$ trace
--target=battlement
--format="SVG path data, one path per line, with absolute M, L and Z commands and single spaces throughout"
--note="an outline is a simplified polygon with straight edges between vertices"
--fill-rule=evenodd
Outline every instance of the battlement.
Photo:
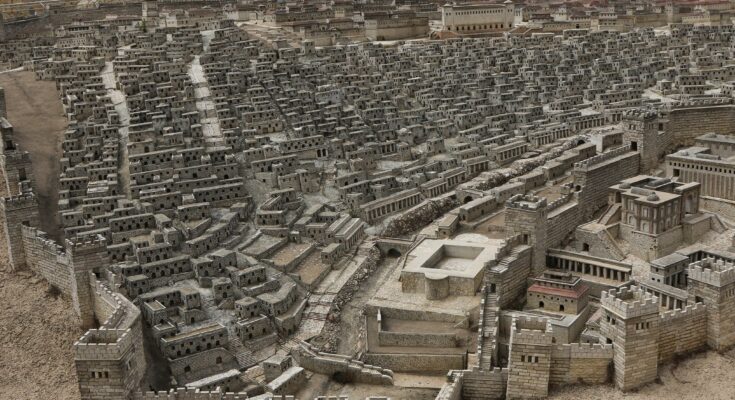
M 220 388 L 216 388 L 215 390 L 202 390 L 198 388 L 178 388 L 167 391 L 161 391 L 157 392 L 149 391 L 144 393 L 138 392 L 133 397 L 134 400 L 244 400 L 248 398 L 247 394 L 244 392 L 222 392 Z
M 559 358 L 591 359 L 612 359 L 614 354 L 612 344 L 582 343 L 572 343 L 557 345 L 553 348 L 553 356 Z
M 562 196 L 556 200 L 548 204 L 547 209 L 549 212 L 568 204 L 573 197 L 573 193 L 570 192 Z
M 735 264 L 721 260 L 716 260 L 710 257 L 704 259 L 690 264 L 688 268 L 688 275 L 689 279 L 710 285 L 720 287 L 728 285 L 735 282 Z
M 585 170 L 609 160 L 631 152 L 630 143 L 622 146 L 612 149 L 604 153 L 599 154 L 578 162 L 573 165 L 575 169 Z
M 0 205 L 1 203 L 4 210 L 15 210 L 28 208 L 33 207 L 37 207 L 38 205 L 37 197 L 31 192 L 27 192 L 16 196 L 6 197 L 1 198 Z
M 697 303 L 693 305 L 689 305 L 682 309 L 676 309 L 664 312 L 660 316 L 661 321 L 662 323 L 674 321 L 679 319 L 702 314 L 706 313 L 706 306 L 702 303 Z
M 601 293 L 601 304 L 606 310 L 610 311 L 624 319 L 632 318 L 649 314 L 658 313 L 658 299 L 642 290 L 637 286 L 631 286 L 630 288 L 612 289 Z
M 102 235 L 96 234 L 82 237 L 77 237 L 66 240 L 66 248 L 70 255 L 78 255 L 97 252 L 104 248 L 106 252 L 107 240 Z
M 551 324 L 545 317 L 519 316 L 513 318 L 511 330 L 511 343 L 535 344 L 540 345 L 552 345 Z
M 3 161 L 6 166 L 10 166 L 14 164 L 26 164 L 31 162 L 30 154 L 26 151 L 15 150 L 17 151 L 7 151 L 3 153 Z
M 126 315 L 126 308 L 119 294 L 114 292 L 102 282 L 96 279 L 94 273 L 90 272 L 90 282 L 92 282 L 92 286 L 96 293 L 100 296 L 102 301 L 105 301 L 113 307 L 113 312 L 108 316 L 106 320 L 101 322 L 101 327 L 109 329 L 119 328 L 120 324 Z M 130 326 L 126 326 L 125 330 Z
M 21 231 L 23 236 L 37 242 L 42 251 L 44 251 L 57 254 L 57 256 L 65 256 L 65 249 L 52 239 L 48 238 L 47 233 L 30 226 L 21 225 Z
M 671 109 L 673 110 L 677 109 L 692 108 L 714 106 L 728 105 L 732 104 L 732 99 L 728 98 L 720 97 L 715 97 L 711 98 L 700 98 L 692 100 L 685 100 L 677 102 L 672 104 Z
M 654 111 L 646 109 L 634 108 L 636 109 L 630 109 L 623 112 L 623 119 L 630 120 L 645 121 L 649 121 L 657 119 L 657 113 Z
M 74 343 L 75 360 L 118 360 L 134 345 L 131 330 L 99 328 L 101 329 L 89 329 L 79 340 Z
M 547 204 L 547 200 L 545 198 L 541 198 L 537 196 L 530 195 L 516 194 L 506 201 L 506 208 L 512 208 L 526 210 L 540 210 L 546 208 Z

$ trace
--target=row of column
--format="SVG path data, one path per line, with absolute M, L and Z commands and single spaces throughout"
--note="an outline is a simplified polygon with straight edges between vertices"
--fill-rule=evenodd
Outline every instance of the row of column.
M 555 266 L 566 271 L 575 272 L 587 275 L 590 275 L 616 281 L 625 282 L 629 279 L 630 273 L 621 271 L 615 269 L 602 266 L 569 259 L 559 257 L 549 256 L 554 262 Z
M 368 216 L 371 221 L 379 218 L 383 216 L 412 206 L 418 204 L 421 196 L 420 194 L 416 194 L 407 198 L 385 205 L 376 208 L 368 211 Z

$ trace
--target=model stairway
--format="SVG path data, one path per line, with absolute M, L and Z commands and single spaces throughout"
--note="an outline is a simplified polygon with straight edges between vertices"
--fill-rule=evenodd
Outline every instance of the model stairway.
M 620 221 L 621 203 L 616 203 L 611 205 L 610 205 L 603 215 L 599 218 L 598 223 L 608 226 L 612 223 L 618 222 Z
M 284 340 L 277 344 L 278 349 L 283 350 L 286 354 L 290 354 L 292 350 L 297 348 L 300 346 L 300 342 L 296 340 L 291 338 L 288 338 Z
M 491 292 L 486 288 L 484 291 L 485 295 L 483 303 L 482 315 L 482 325 L 481 330 L 482 334 L 478 338 L 480 342 L 480 348 L 479 367 L 484 370 L 492 369 L 492 359 L 496 345 L 496 340 L 498 313 L 498 301 L 497 294 Z
M 509 268 L 511 262 L 519 258 L 520 253 L 524 251 L 530 247 L 527 245 L 520 245 L 514 247 L 509 253 L 498 262 L 498 266 L 503 266 L 501 267 Z
M 257 361 L 254 356 L 252 352 L 243 345 L 238 337 L 230 332 L 229 337 L 229 342 L 228 349 L 235 357 L 239 365 L 241 370 L 243 370 L 257 364 Z

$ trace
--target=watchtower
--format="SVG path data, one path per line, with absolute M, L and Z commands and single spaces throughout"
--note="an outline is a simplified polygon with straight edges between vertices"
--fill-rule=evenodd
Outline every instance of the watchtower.
M 3 172 L 5 177 L 7 193 L 12 196 L 28 191 L 33 191 L 33 173 L 31 159 L 28 152 L 15 149 L 12 151 L 5 151 L 0 157 L 0 163 L 2 164 Z
M 624 112 L 622 122 L 624 130 L 623 139 L 624 144 L 629 144 L 632 151 L 637 151 L 640 155 L 640 173 L 646 173 L 651 170 L 657 165 L 659 152 L 658 139 L 658 117 L 656 112 L 647 110 L 634 109 Z
M 519 235 L 522 239 L 522 243 L 532 247 L 532 259 L 531 263 L 534 274 L 540 274 L 545 268 L 545 261 L 547 229 L 547 202 L 545 198 L 541 198 L 534 196 L 527 196 L 519 194 L 510 198 L 506 203 L 506 216 L 505 224 L 508 237 Z
M 68 256 L 71 278 L 71 289 L 73 306 L 75 310 L 80 317 L 83 328 L 88 329 L 95 325 L 93 290 L 91 286 L 90 275 L 95 269 L 109 264 L 109 258 L 106 246 L 106 239 L 100 235 L 89 236 L 70 239 L 66 239 L 66 252 Z
M 511 328 L 509 350 L 509 368 L 507 392 L 506 399 L 531 398 L 547 398 L 551 364 L 551 356 L 553 340 L 550 323 L 546 318 L 517 317 L 513 319 Z
M 718 351 L 724 350 L 735 344 L 735 294 L 735 264 L 711 258 L 706 258 L 689 265 L 687 289 L 688 295 L 688 303 L 693 304 L 699 302 L 706 304 L 707 316 L 707 344 L 712 348 Z
M 143 351 L 140 348 L 136 349 L 134 336 L 131 329 L 124 330 L 103 328 L 89 330 L 74 344 L 75 358 L 75 363 L 81 398 L 85 400 L 101 400 L 118 399 L 123 400 L 131 398 L 133 392 L 137 390 L 145 370 L 145 362 L 141 363 L 141 358 L 136 355 L 136 351 Z
M 600 332 L 606 339 L 607 343 L 613 344 L 614 354 L 615 383 L 621 390 L 625 391 L 637 388 L 656 379 L 657 375 L 659 326 L 658 299 L 635 286 L 602 292 L 601 303 L 603 310 L 603 315 L 600 325 Z
M 26 268 L 26 259 L 25 250 L 23 244 L 22 225 L 28 226 L 39 227 L 39 215 L 37 199 L 33 193 L 26 193 L 17 196 L 5 197 L 0 200 L 0 212 L 2 213 L 5 231 L 9 258 L 11 269 L 15 271 Z
M 1 191 L 6 196 L 14 196 L 32 189 L 33 177 L 29 152 L 21 151 L 15 142 L 13 126 L 5 118 L 0 115 L 0 134 L 1 138 L 0 157 L 0 167 L 5 178 L 6 187 Z M 0 92 L 0 114 L 4 112 L 4 101 L 3 94 Z

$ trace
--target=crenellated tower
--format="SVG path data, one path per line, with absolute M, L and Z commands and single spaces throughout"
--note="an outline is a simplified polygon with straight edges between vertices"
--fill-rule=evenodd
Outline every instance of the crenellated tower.
M 600 324 L 600 333 L 613 348 L 614 378 L 616 386 L 623 391 L 632 390 L 657 379 L 659 324 L 658 299 L 635 286 L 613 290 L 602 292 L 601 303 L 603 314 Z
M 546 259 L 547 217 L 548 209 L 546 199 L 533 196 L 527 196 L 518 194 L 512 197 L 506 202 L 505 223 L 507 236 L 512 237 L 517 235 L 521 237 L 522 243 L 532 247 L 532 269 L 534 274 L 539 274 L 546 268 Z
M 145 362 L 141 363 L 141 358 L 137 356 L 136 352 L 141 351 L 131 330 L 111 329 L 100 328 L 87 331 L 74 345 L 75 355 L 74 359 L 79 385 L 81 400 L 123 400 L 130 399 L 136 391 L 145 371 Z
M 510 336 L 508 374 L 507 399 L 528 399 L 545 398 L 548 394 L 553 340 L 551 323 L 545 318 L 525 317 L 515 317 L 512 322 Z
M 735 264 L 710 258 L 706 258 L 689 265 L 687 282 L 688 302 L 692 304 L 699 302 L 706 304 L 707 316 L 707 344 L 713 349 L 720 351 L 726 350 L 735 344 Z
M 68 257 L 71 279 L 71 289 L 73 305 L 82 322 L 82 326 L 87 329 L 95 326 L 94 307 L 94 302 L 90 274 L 109 264 L 109 258 L 106 246 L 106 240 L 102 235 L 85 236 L 66 240 L 66 252 Z
M 33 183 L 33 176 L 30 156 L 28 152 L 20 150 L 15 142 L 13 126 L 4 117 L 0 116 L 0 135 L 2 144 L 0 148 L 0 169 L 5 181 L 5 185 L 0 192 L 4 196 L 15 196 L 28 191 L 32 191 Z M 4 100 L 2 100 L 2 93 L 0 93 L 0 106 L 4 106 Z
M 2 213 L 9 259 L 12 270 L 21 270 L 26 268 L 26 257 L 23 244 L 22 225 L 28 226 L 39 227 L 39 212 L 37 198 L 33 193 L 26 193 L 21 195 L 2 198 L 0 200 L 0 212 Z
M 640 155 L 640 173 L 646 173 L 655 168 L 658 163 L 659 150 L 658 117 L 656 112 L 648 110 L 633 109 L 624 112 L 622 123 L 624 129 L 623 140 L 625 146 L 629 144 L 632 151 L 637 151 Z

